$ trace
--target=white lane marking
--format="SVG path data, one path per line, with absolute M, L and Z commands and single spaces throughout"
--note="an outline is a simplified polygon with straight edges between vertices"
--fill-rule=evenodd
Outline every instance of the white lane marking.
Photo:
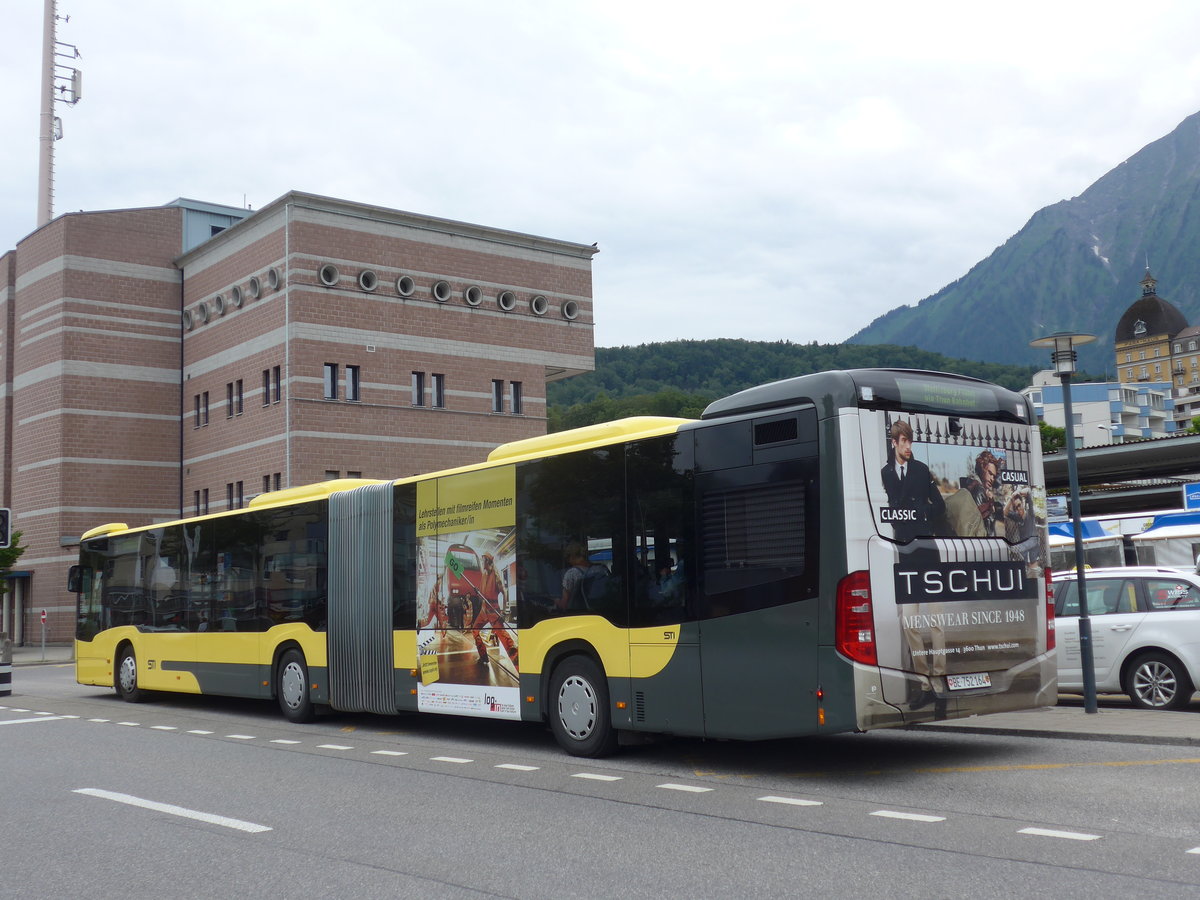
M 318 749 L 328 749 L 332 750 L 345 751 L 355 749 L 351 746 L 334 744 L 322 744 L 317 746 Z
M 100 718 L 93 718 L 88 720 L 89 722 L 98 723 L 106 723 L 111 720 Z
M 229 734 L 224 736 L 231 739 L 240 740 L 252 740 L 256 737 L 251 735 L 238 734 Z
M 1102 836 L 1090 834 L 1048 829 L 1034 828 L 1030 828 L 1019 829 L 1018 833 L 1036 836 L 1050 837 L 1080 841 L 1088 841 L 1099 840 Z
M 769 795 L 757 798 L 759 801 L 799 806 L 818 806 L 823 805 L 823 801 L 817 801 Z
M 269 742 L 277 744 L 296 745 L 302 742 L 298 740 L 284 739 L 274 739 Z
M 713 788 L 671 783 L 657 784 L 658 788 L 663 789 L 695 793 L 711 792 Z
M 610 782 L 622 780 L 622 776 L 614 776 L 584 772 L 586 773 L 574 773 L 571 777 L 583 779 Z
M 885 810 L 879 810 L 871 813 L 873 816 L 898 819 L 909 821 L 932 823 L 945 821 L 945 817 Z
M 1184 852 L 1191 854 L 1200 855 L 1200 847 L 1196 847 Z
M 52 716 L 53 714 L 49 712 L 42 711 L 33 712 L 35 716 Z
M 28 723 L 52 721 L 65 718 L 64 716 L 51 716 L 49 717 L 37 717 L 20 719 L 6 720 L 0 720 L 0 725 L 26 724 Z
M 31 712 L 26 708 L 11 708 L 12 712 L 25 713 Z
M 171 731 L 177 730 L 176 726 L 156 725 L 158 726 L 151 726 L 152 730 L 156 730 Z
M 526 765 L 511 764 L 498 764 L 494 768 L 526 772 L 539 770 L 539 767 Z
M 214 732 L 207 730 L 196 729 L 194 730 L 190 730 L 186 733 L 192 734 L 205 735 L 210 735 Z
M 431 758 L 431 761 L 436 761 L 460 764 L 464 764 L 474 762 L 470 759 L 444 756 L 436 756 Z
M 381 750 L 371 751 L 372 755 L 397 756 L 409 755 L 406 751 Z
M 179 816 L 251 833 L 259 833 L 272 830 L 271 827 L 231 818 L 152 801 L 126 794 L 97 789 L 75 789 L 73 792 L 147 809 Z
M 140 723 L 128 721 L 123 721 L 115 723 L 122 726 L 133 727 L 140 727 Z

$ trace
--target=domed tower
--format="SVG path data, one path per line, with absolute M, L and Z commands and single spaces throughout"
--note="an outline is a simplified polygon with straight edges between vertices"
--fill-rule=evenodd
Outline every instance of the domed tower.
M 1148 267 L 1141 282 L 1142 296 L 1128 308 L 1119 321 L 1116 329 L 1114 342 L 1118 380 L 1125 383 L 1148 382 L 1172 382 L 1171 340 L 1188 326 L 1187 318 L 1174 306 L 1156 294 L 1157 282 Z

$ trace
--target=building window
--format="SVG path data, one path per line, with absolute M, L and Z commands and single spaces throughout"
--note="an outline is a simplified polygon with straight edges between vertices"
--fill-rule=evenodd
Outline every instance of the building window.
M 345 368 L 345 399 L 349 401 L 361 401 L 361 371 L 360 366 L 354 365 L 347 365 Z
M 266 493 L 270 491 L 270 475 L 263 475 L 262 478 L 262 493 Z
M 242 508 L 244 505 L 244 485 L 243 481 L 236 481 L 236 493 L 235 497 L 236 501 L 236 508 Z
M 1191 340 L 1188 344 L 1188 350 L 1193 351 L 1197 349 L 1197 345 L 1195 340 Z
M 335 400 L 338 398 L 338 365 L 331 363 L 324 363 L 324 398 Z
M 227 398 L 226 403 L 227 419 L 233 417 L 234 413 L 234 384 L 231 382 L 227 384 Z
M 262 403 L 263 407 L 269 406 L 271 402 L 271 382 L 269 369 L 262 370 Z
M 425 380 L 425 372 L 412 371 L 411 396 L 411 406 L 418 407 L 424 406 Z
M 1127 370 L 1127 381 L 1132 381 L 1134 376 L 1132 367 Z
M 504 409 L 504 384 L 503 380 L 492 380 L 492 412 L 497 413 L 503 413 Z
M 273 388 L 273 402 L 278 403 L 281 399 L 281 366 L 276 365 L 272 370 Z
M 209 513 L 209 489 L 205 488 L 201 491 L 202 510 L 201 514 L 206 515 Z
M 1132 361 L 1132 353 L 1130 352 L 1126 352 L 1125 355 L 1125 362 L 1128 363 Z
M 347 478 L 362 478 L 362 474 L 361 471 L 353 471 L 349 470 L 345 473 Z
M 519 415 L 523 413 L 522 392 L 522 382 L 510 382 L 510 410 L 512 414 Z
M 201 425 L 206 426 L 209 422 L 209 392 L 206 391 L 201 394 Z
M 273 489 L 277 491 L 281 489 L 281 473 L 276 472 L 273 476 Z
M 198 489 L 193 492 L 193 515 L 198 516 L 202 514 L 201 501 L 201 493 Z
M 445 408 L 445 375 L 436 373 L 431 375 L 431 390 L 432 392 L 431 405 L 436 408 Z
M 234 509 L 234 483 L 227 483 L 226 488 L 226 505 L 227 509 Z
M 340 478 L 339 470 L 325 470 L 324 476 L 324 480 L 334 480 Z
M 235 381 L 234 393 L 235 407 L 235 415 L 241 415 L 244 411 L 244 382 L 242 378 Z
M 197 393 L 194 397 L 194 428 L 198 428 L 202 425 L 201 418 L 201 395 Z

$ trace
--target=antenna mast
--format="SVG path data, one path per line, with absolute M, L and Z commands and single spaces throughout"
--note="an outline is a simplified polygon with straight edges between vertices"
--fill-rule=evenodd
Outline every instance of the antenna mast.
M 38 228 L 46 224 L 53 218 L 54 142 L 63 136 L 61 119 L 54 115 L 55 100 L 74 106 L 81 98 L 81 73 L 79 69 L 57 62 L 59 58 L 75 60 L 81 58 L 78 49 L 73 45 L 58 42 L 56 38 L 56 0 L 44 0 L 44 13 L 39 147 Z M 62 21 L 70 22 L 68 15 Z

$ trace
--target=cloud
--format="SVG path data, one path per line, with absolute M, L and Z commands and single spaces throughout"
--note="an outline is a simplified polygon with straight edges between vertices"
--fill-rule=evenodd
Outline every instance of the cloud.
M 817 5 L 751 0 L 708 16 L 691 4 L 621 0 L 584 6 L 539 0 L 411 2 L 152 2 L 144 0 L 63 1 L 59 40 L 79 46 L 86 93 L 80 105 L 58 109 L 66 134 L 56 148 L 56 211 L 158 205 L 179 197 L 258 207 L 294 189 L 600 245 L 594 266 L 599 346 L 715 336 L 838 342 L 890 308 L 918 301 L 958 277 L 1023 225 L 1037 208 L 1070 197 L 1196 110 L 1200 51 L 1194 44 L 1200 8 L 1186 2 L 1153 2 L 1131 34 L 1126 5 L 1104 0 L 1087 8 L 1023 1 L 987 8 L 960 3 Z M 0 114 L 7 125 L 0 152 L 0 249 L 11 247 L 35 227 L 41 9 L 29 2 L 6 7 L 7 52 L 0 60 Z

